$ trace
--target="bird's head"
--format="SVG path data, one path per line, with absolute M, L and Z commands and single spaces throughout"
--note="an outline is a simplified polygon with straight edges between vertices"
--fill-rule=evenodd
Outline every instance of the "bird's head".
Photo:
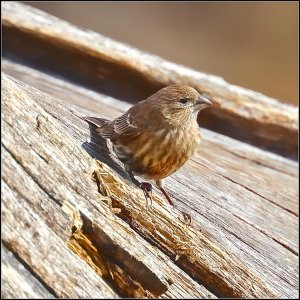
M 182 122 L 191 120 L 192 119 L 196 119 L 198 112 L 204 108 L 212 104 L 208 99 L 201 95 L 193 88 L 189 86 L 185 85 L 172 85 L 161 89 L 148 99 L 154 102 L 156 107 L 160 110 L 164 117 L 168 119 L 177 119 Z

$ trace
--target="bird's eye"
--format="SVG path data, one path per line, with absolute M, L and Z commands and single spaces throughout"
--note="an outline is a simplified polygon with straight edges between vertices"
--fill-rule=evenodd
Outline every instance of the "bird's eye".
M 179 102 L 183 104 L 186 104 L 188 101 L 188 99 L 184 98 L 185 99 L 180 99 Z

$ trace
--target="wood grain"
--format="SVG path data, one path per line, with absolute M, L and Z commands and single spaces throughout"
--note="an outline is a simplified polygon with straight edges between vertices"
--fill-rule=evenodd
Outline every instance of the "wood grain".
M 75 136 L 70 135 L 63 120 L 58 122 L 48 109 L 60 110 L 62 118 L 73 114 L 58 103 L 53 108 L 53 98 L 34 90 L 27 86 L 18 87 L 15 80 L 4 76 L 3 78 L 5 134 L 3 140 L 4 158 L 3 179 L 4 183 L 3 198 L 3 243 L 24 260 L 33 273 L 37 273 L 58 297 L 106 297 L 113 298 L 121 296 L 130 297 L 154 297 L 163 296 L 173 282 L 178 283 L 171 289 L 179 298 L 187 294 L 195 298 L 204 298 L 213 297 L 212 293 L 193 280 L 175 265 L 166 255 L 143 239 L 128 226 L 124 221 L 113 214 L 108 203 L 111 199 L 98 193 L 97 184 L 92 180 L 96 169 L 95 162 L 76 140 Z M 41 106 L 42 97 L 48 98 L 46 106 Z M 140 190 L 135 197 L 140 201 Z M 60 279 L 55 277 L 55 273 L 60 273 Z M 37 240 L 38 247 L 31 244 Z M 32 95 L 27 94 L 28 90 L 32 91 Z M 19 226 L 15 225 L 16 219 Z
M 118 295 L 158 297 L 184 297 L 188 294 L 192 297 L 296 297 L 298 292 L 297 199 L 297 164 L 289 160 L 206 130 L 202 130 L 204 138 L 198 153 L 182 170 L 167 180 L 167 189 L 172 194 L 178 210 L 172 210 L 156 190 L 152 210 L 146 211 L 142 192 L 130 183 L 121 166 L 110 153 L 105 142 L 94 134 L 78 115 L 102 115 L 76 105 L 60 101 L 4 74 L 2 79 L 3 85 L 4 126 L 3 145 L 11 157 L 27 175 L 29 180 L 34 181 L 57 205 L 57 211 L 61 205 L 67 214 L 60 226 L 70 233 L 72 220 L 75 224 L 71 238 L 82 237 L 85 241 L 74 252 L 88 263 L 84 270 L 98 268 L 104 279 Z M 128 108 L 128 104 L 93 92 L 87 93 L 81 88 L 45 74 L 43 79 L 47 88 L 66 97 L 76 95 L 90 107 L 106 107 L 104 112 L 107 117 L 113 117 Z M 12 191 L 24 189 L 19 183 L 25 181 L 20 170 L 12 173 L 11 163 L 4 170 L 4 180 Z M 88 253 L 94 253 L 89 244 L 96 248 L 102 256 L 96 260 L 107 262 L 101 266 L 88 262 Z M 59 231 L 51 219 L 47 203 L 33 207 L 43 207 L 43 221 L 52 224 L 54 232 Z M 180 210 L 189 212 L 193 218 L 191 227 L 183 226 Z M 33 191 L 27 198 L 36 198 Z M 21 238 L 16 235 L 13 239 L 17 241 Z
M 2 211 L 3 297 L 146 298 L 296 298 L 299 292 L 298 283 L 298 162 L 283 157 L 297 158 L 298 111 L 295 107 L 286 105 L 258 93 L 229 84 L 219 77 L 194 71 L 117 42 L 93 32 L 81 29 L 38 10 L 17 2 L 3 2 L 2 6 L 3 24 L 2 97 L 2 159 Z M 96 116 L 112 119 L 124 113 L 134 103 L 145 98 L 162 87 L 174 83 L 192 85 L 214 102 L 213 107 L 202 112 L 199 117 L 201 127 L 202 141 L 197 153 L 184 167 L 166 180 L 166 189 L 171 194 L 176 207 L 172 209 L 158 190 L 154 190 L 152 207 L 146 211 L 143 192 L 132 184 L 122 165 L 111 150 L 111 144 L 100 138 L 90 126 L 79 117 Z M 183 222 L 182 211 L 192 215 L 192 225 L 186 226 Z
M 7 249 L 2 243 L 1 246 L 2 271 L 1 290 L 1 299 L 14 298 L 28 298 L 35 299 L 42 298 L 53 299 L 54 295 L 45 288 L 38 278 L 35 277 L 24 265 L 23 261 L 20 262 L 14 255 L 14 254 Z

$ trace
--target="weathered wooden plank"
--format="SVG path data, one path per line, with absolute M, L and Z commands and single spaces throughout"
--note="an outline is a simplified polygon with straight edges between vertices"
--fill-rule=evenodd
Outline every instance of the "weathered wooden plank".
M 239 156 L 229 155 L 218 149 L 218 140 L 229 141 L 227 152 L 231 152 L 230 143 L 231 139 L 218 135 L 212 144 L 206 143 L 207 148 L 200 147 L 199 151 L 195 158 L 182 169 L 181 173 L 177 173 L 167 180 L 167 187 L 180 208 L 189 212 L 194 211 L 193 216 L 195 220 L 194 226 L 203 232 L 205 227 L 210 229 L 205 232 L 214 238 L 214 244 L 222 246 L 224 251 L 230 249 L 233 253 L 237 253 L 247 266 L 251 265 L 265 280 L 278 288 L 284 293 L 289 293 L 289 284 L 296 281 L 298 276 L 296 272 L 298 251 L 298 233 L 297 220 L 298 208 L 297 175 L 291 176 L 273 169 L 272 164 L 276 165 L 277 157 L 280 163 L 282 158 L 260 150 L 255 156 L 266 157 L 265 165 L 271 164 L 269 168 L 255 162 L 250 162 Z M 252 146 L 239 144 L 239 148 L 243 150 L 251 157 Z M 255 191 L 267 191 L 266 197 L 262 196 Z M 291 163 L 295 172 L 297 169 L 297 163 Z M 282 284 L 277 286 L 278 281 L 283 280 Z M 282 270 L 288 271 L 283 275 Z M 294 262 L 290 264 L 291 257 Z M 209 136 L 209 131 L 204 132 Z M 280 200 L 282 196 L 285 202 Z M 206 157 L 206 153 L 211 154 Z M 286 164 L 290 163 L 287 159 Z
M 12 86 L 4 99 L 18 99 L 21 94 L 22 101 L 7 102 L 11 110 L 17 104 L 20 121 L 25 118 L 29 132 L 33 132 L 39 122 L 39 141 L 43 140 L 48 147 L 47 139 L 51 140 L 52 156 L 45 156 L 52 163 L 56 174 L 61 180 L 55 184 L 60 187 L 62 178 L 68 178 L 67 174 L 72 173 L 73 167 L 76 174 L 72 180 L 68 179 L 69 189 L 85 191 L 85 199 L 76 199 L 76 203 L 103 209 L 103 202 L 96 200 L 97 196 L 87 197 L 86 186 L 92 186 L 82 169 L 86 169 L 89 164 L 87 153 L 80 149 L 81 145 L 92 154 L 96 155 L 119 171 L 119 175 L 103 164 L 92 167 L 101 175 L 102 184 L 99 188 L 110 192 L 113 205 L 122 208 L 117 215 L 129 223 L 134 230 L 155 244 L 172 258 L 178 258 L 176 264 L 219 296 L 270 297 L 277 295 L 283 297 L 294 297 L 297 293 L 297 259 L 294 233 L 297 232 L 297 217 L 280 206 L 270 204 L 266 205 L 261 197 L 247 190 L 240 185 L 224 179 L 220 174 L 220 166 L 212 161 L 203 160 L 200 147 L 199 155 L 195 157 L 197 164 L 189 164 L 176 175 L 167 181 L 167 187 L 171 186 L 177 205 L 193 214 L 193 222 L 191 227 L 183 228 L 177 214 L 156 196 L 151 211 L 143 212 L 144 200 L 141 192 L 125 182 L 119 167 L 113 161 L 109 162 L 103 141 L 98 138 L 94 140 L 98 145 L 86 143 L 90 135 L 87 125 L 79 119 L 69 110 L 65 108 L 54 99 L 17 82 L 17 86 L 7 78 L 6 83 Z M 29 157 L 31 152 L 24 145 L 25 141 L 18 139 L 18 134 L 25 136 L 23 131 L 5 136 L 6 144 L 10 145 L 10 150 L 17 154 L 18 150 L 13 147 L 17 140 L 18 148 Z M 47 190 L 56 200 L 63 197 L 58 189 L 51 186 L 51 172 L 45 172 L 48 182 L 43 184 Z M 283 177 L 279 184 L 283 185 L 286 178 L 296 182 L 297 178 L 269 167 L 268 176 Z M 254 163 L 258 177 L 252 178 L 257 185 L 261 184 L 259 176 L 265 176 L 263 171 L 268 165 Z M 33 107 L 35 112 L 33 116 L 42 115 L 39 119 L 26 117 L 26 112 Z M 276 157 L 258 149 L 256 155 L 262 154 L 262 160 Z M 247 164 L 242 156 L 228 156 L 230 160 L 239 160 L 243 167 Z M 101 95 L 87 93 L 86 99 L 95 97 L 101 102 Z M 41 147 L 33 141 L 31 135 L 27 135 L 32 148 Z M 12 113 L 7 113 L 5 120 L 10 124 L 17 118 L 10 117 Z M 64 151 L 64 163 L 57 159 L 58 151 Z M 79 107 L 72 106 L 72 112 L 83 113 Z M 104 229 L 106 217 L 97 221 Z M 34 176 L 39 182 L 43 180 L 37 171 Z M 45 157 L 44 151 L 42 147 L 37 151 Z M 32 173 L 35 167 L 29 163 L 28 167 Z M 248 146 L 242 150 L 249 156 L 252 151 L 246 152 Z M 216 158 L 221 159 L 216 146 Z M 70 190 L 68 196 L 74 200 L 74 196 Z M 224 156 L 224 143 L 220 151 Z M 44 170 L 46 166 L 39 166 L 40 170 Z M 296 189 L 292 195 L 298 194 Z M 113 113 L 113 104 L 110 109 Z M 247 214 L 248 204 L 250 210 Z M 262 210 L 257 209 L 262 206 Z
M 7 2 L 2 5 L 3 21 L 3 53 L 5 57 L 12 57 L 45 70 L 64 76 L 70 80 L 74 80 L 89 87 L 124 100 L 139 101 L 145 98 L 161 87 L 176 83 L 185 83 L 195 87 L 200 91 L 209 94 L 215 105 L 201 114 L 200 123 L 208 128 L 272 151 L 293 158 L 297 158 L 298 112 L 295 107 L 283 104 L 261 94 L 229 84 L 221 78 L 192 70 L 169 62 L 112 40 L 90 31 L 85 31 L 36 9 L 16 2 Z
M 23 163 L 27 159 L 20 156 L 15 158 L 8 152 L 5 144 L 3 144 L 3 164 L 2 219 L 3 223 L 2 236 L 2 241 L 8 248 L 19 256 L 38 277 L 42 279 L 45 285 L 55 293 L 55 297 L 85 297 L 118 298 L 119 296 L 92 270 L 86 267 L 85 263 L 67 248 L 67 242 L 69 238 L 71 230 L 72 219 L 66 215 L 62 216 L 63 212 L 56 201 L 42 188 L 41 184 L 45 184 L 45 182 L 36 182 L 27 174 L 26 163 L 23 169 L 18 164 L 16 160 L 20 159 Z M 37 156 L 42 160 L 38 153 L 33 151 L 33 156 Z M 17 297 L 22 296 L 19 293 Z
M 222 180 L 226 180 L 226 176 L 231 180 L 258 194 L 267 201 L 279 206 L 297 216 L 298 215 L 297 188 L 297 163 L 266 151 L 261 151 L 255 147 L 244 143 L 239 142 L 225 136 L 203 129 L 203 139 L 200 148 L 202 159 L 206 159 L 207 166 L 211 161 L 216 165 L 213 172 L 218 172 L 222 171 L 222 175 L 225 176 Z M 34 86 L 42 90 L 58 97 L 69 103 L 80 105 L 95 111 L 101 112 L 102 117 L 114 118 L 120 115 L 127 110 L 131 106 L 123 102 L 121 102 L 105 95 L 100 95 L 89 90 L 66 82 L 60 79 L 52 77 L 48 75 L 28 67 L 4 60 L 3 63 L 3 69 L 9 73 Z M 268 176 L 271 171 L 274 176 Z M 257 174 L 257 167 L 259 167 L 259 173 Z M 256 181 L 252 177 L 258 177 Z M 87 115 L 88 111 L 82 113 Z
M 287 211 L 298 217 L 298 210 L 297 173 L 297 163 L 286 160 L 282 160 L 280 156 L 262 151 L 256 151 L 255 147 L 244 144 L 234 145 L 235 141 L 230 138 L 214 134 L 203 129 L 203 133 L 207 138 L 203 140 L 201 155 L 203 159 L 203 165 L 207 168 L 211 168 L 213 172 L 222 176 L 224 180 L 228 180 L 242 187 L 246 191 L 257 195 L 267 205 L 271 204 L 269 210 L 275 212 L 272 208 L 273 204 Z M 193 166 L 199 166 L 199 172 L 201 168 L 197 163 Z M 296 233 L 294 241 L 297 241 L 297 233 Z M 216 159 L 216 153 L 218 153 L 218 157 Z
M 109 118 L 116 118 L 131 107 L 131 105 L 123 101 L 118 100 L 109 96 L 92 91 L 82 86 L 70 83 L 60 78 L 54 77 L 32 68 L 3 58 L 2 63 L 2 70 L 14 77 L 44 92 L 63 100 L 65 103 L 74 104 L 82 107 L 82 110 L 87 109 L 86 114 L 91 110 Z M 213 144 L 227 153 L 230 152 L 238 158 L 243 158 L 256 165 L 260 165 L 286 173 L 295 177 L 298 176 L 297 163 L 266 151 L 261 151 L 256 147 L 226 137 L 226 136 L 203 129 L 203 139 L 202 143 L 209 143 L 206 147 L 215 147 Z
M 116 294 L 92 271 L 86 268 L 84 262 L 82 261 L 66 247 L 65 243 L 56 236 L 47 226 L 44 221 L 36 214 L 32 210 L 28 205 L 23 197 L 21 197 L 7 185 L 5 181 L 3 183 L 2 222 L 3 221 L 2 237 L 4 244 L 24 260 L 37 275 L 55 292 L 55 296 L 62 297 L 98 297 L 103 298 L 107 297 L 116 298 Z M 16 291 L 17 297 L 21 297 L 22 294 Z
M 29 96 L 26 91 L 7 78 L 3 77 L 4 108 L 3 117 L 5 130 L 3 136 L 4 159 L 3 178 L 5 186 L 4 194 L 4 228 L 3 241 L 27 263 L 47 284 L 58 296 L 72 297 L 115 297 L 119 295 L 127 297 L 162 297 L 175 282 L 177 287 L 172 287 L 173 294 L 180 299 L 184 294 L 196 298 L 210 298 L 215 296 L 183 272 L 164 254 L 144 240 L 121 219 L 114 215 L 107 204 L 110 198 L 99 195 L 97 186 L 93 181 L 95 161 L 81 148 L 81 144 L 66 131 L 65 123 L 57 120 L 47 112 L 48 106 L 43 108 L 35 99 L 42 95 L 36 90 L 32 90 L 33 94 Z M 54 281 L 53 274 L 62 272 L 61 282 Z M 63 115 L 71 113 L 58 104 L 58 108 Z M 67 241 L 69 246 L 78 256 L 69 251 L 65 245 Z M 38 239 L 39 243 L 37 247 L 32 244 Z M 74 276 L 64 277 L 71 271 Z M 78 272 L 76 264 L 84 271 Z M 16 219 L 19 225 L 13 227 Z M 21 219 L 21 212 L 26 215 Z M 73 233 L 69 239 L 71 228 Z M 78 258 L 81 257 L 88 265 Z M 74 290 L 74 284 L 79 286 Z M 99 278 L 97 274 L 101 275 L 103 279 Z M 58 258 L 63 258 L 62 263 Z
M 14 298 L 29 298 L 33 299 L 40 298 L 45 298 L 50 299 L 55 298 L 53 294 L 47 290 L 39 280 L 39 279 L 32 275 L 32 273 L 26 269 L 26 267 L 15 257 L 13 253 L 9 251 L 6 247 L 1 244 L 1 265 L 2 269 L 1 288 L 1 299 Z

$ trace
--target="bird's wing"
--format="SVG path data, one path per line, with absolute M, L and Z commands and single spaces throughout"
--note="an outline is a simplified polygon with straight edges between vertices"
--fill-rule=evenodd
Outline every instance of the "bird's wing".
M 113 124 L 115 135 L 118 139 L 129 139 L 137 136 L 144 132 L 148 127 L 149 115 L 149 111 L 148 106 L 146 101 L 144 100 L 133 106 L 124 114 L 114 120 Z
M 145 127 L 142 121 L 143 120 L 139 120 L 140 118 L 131 111 L 129 110 L 128 112 L 117 118 L 115 120 L 113 124 L 114 132 L 117 134 L 118 138 L 122 137 L 127 138 L 131 138 L 136 136 L 140 134 L 144 131 Z
M 96 131 L 103 137 L 109 139 L 129 139 L 134 137 L 144 132 L 148 125 L 148 117 L 145 113 L 147 110 L 147 104 L 145 107 L 145 101 L 141 101 L 136 105 L 132 107 L 124 114 L 112 121 L 107 120 L 99 118 L 89 117 L 84 119 L 91 124 L 97 127 Z

